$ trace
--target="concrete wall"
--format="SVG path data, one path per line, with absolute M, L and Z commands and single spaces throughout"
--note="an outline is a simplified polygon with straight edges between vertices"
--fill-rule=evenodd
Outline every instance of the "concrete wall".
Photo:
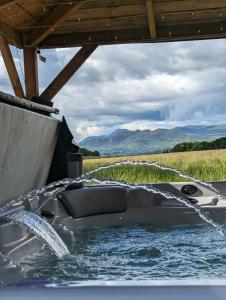
M 35 188 L 45 185 L 52 159 L 56 143 L 58 130 L 59 121 L 53 118 L 47 117 L 30 111 L 0 103 L 0 204 L 1 204 L 17 197 Z

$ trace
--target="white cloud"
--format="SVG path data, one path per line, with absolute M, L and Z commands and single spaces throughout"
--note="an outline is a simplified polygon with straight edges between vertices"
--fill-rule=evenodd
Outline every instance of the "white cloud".
M 77 123 L 73 131 L 75 136 L 75 140 L 78 142 L 84 138 L 86 136 L 90 136 L 101 135 L 102 132 L 106 130 L 107 129 L 100 126 L 87 122 L 88 123 L 83 123 L 81 124 Z
M 96 135 L 108 133 L 117 128 L 142 129 L 150 129 L 158 127 L 172 127 L 190 124 L 225 123 L 226 108 L 225 104 L 226 84 L 226 40 L 205 41 L 172 43 L 130 45 L 110 46 L 99 47 L 55 98 L 55 106 L 60 108 L 61 113 L 65 115 L 77 139 L 80 139 L 88 135 Z M 56 75 L 75 54 L 80 49 L 69 49 L 43 50 L 43 55 L 47 57 L 47 64 L 40 63 L 40 69 L 41 89 L 43 90 Z M 1 58 L 0 60 L 0 75 L 2 79 L 1 83 L 5 88 L 9 88 L 9 81 Z
M 3 78 L 6 79 L 8 75 L 7 74 L 7 73 L 3 59 L 0 53 L 0 75 L 1 81 Z

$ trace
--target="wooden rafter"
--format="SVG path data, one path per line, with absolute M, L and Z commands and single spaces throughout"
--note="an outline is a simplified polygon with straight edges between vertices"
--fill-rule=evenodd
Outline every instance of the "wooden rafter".
M 16 0 L 0 0 L 0 9 L 4 8 L 16 2 Z
M 32 29 L 29 33 L 27 39 L 27 44 L 33 46 L 37 45 L 42 41 L 58 27 L 63 23 L 65 19 L 70 13 L 74 12 L 79 9 L 81 5 L 73 3 L 73 4 L 69 2 L 68 5 L 60 5 L 55 8 L 49 13 L 39 22 L 36 25 L 37 28 Z
M 0 22 L 0 34 L 4 35 L 7 39 L 8 42 L 11 43 L 16 46 L 21 47 L 22 47 L 22 35 L 18 32 L 12 28 L 8 25 L 1 21 Z
M 226 0 L 109 0 L 66 0 L 62 1 L 56 0 L 47 1 L 39 0 L 19 0 L 14 4 L 10 5 L 11 1 L 7 0 L 0 0 L 0 7 L 8 3 L 9 7 L 1 10 L 1 20 L 6 24 L 0 23 L 0 34 L 5 35 L 9 43 L 21 47 L 33 47 L 35 46 L 49 48 L 60 47 L 70 47 L 91 44 L 111 44 L 141 42 L 153 42 L 211 38 L 226 37 Z
M 26 99 L 30 99 L 34 96 L 39 96 L 39 88 L 38 71 L 37 52 L 36 48 L 32 47 L 28 47 L 30 48 L 24 48 L 24 63 L 25 79 Z
M 183 12 L 184 11 L 192 11 L 198 9 L 208 9 L 225 8 L 225 0 L 154 0 L 155 5 L 156 9 L 157 12 L 161 12 L 163 13 L 172 11 L 176 12 L 177 11 Z M 91 0 L 93 1 L 88 1 L 81 7 L 85 9 L 108 7 L 118 7 L 122 5 L 134 5 L 144 3 L 145 5 L 145 1 L 139 0 Z
M 226 30 L 221 30 L 221 28 L 226 28 L 226 21 L 217 21 L 209 23 L 203 21 L 203 24 L 198 23 L 185 24 L 180 24 L 180 26 L 174 25 L 158 25 L 158 34 L 156 39 L 151 39 L 150 34 L 148 28 L 137 28 L 122 30 L 105 31 L 91 32 L 81 32 L 69 34 L 61 34 L 51 35 L 45 40 L 41 43 L 40 48 L 47 49 L 47 48 L 68 47 L 78 47 L 83 45 L 96 44 L 101 45 L 124 44 L 135 43 L 166 42 L 171 41 L 194 40 L 208 39 L 225 38 L 226 36 Z
M 152 0 L 147 0 L 146 3 L 147 15 L 148 21 L 148 25 L 151 39 L 156 39 L 156 23 L 154 13 L 153 4 Z
M 95 50 L 97 47 L 97 45 L 88 45 L 90 46 L 85 46 L 80 49 L 71 60 L 59 74 L 46 89 L 41 95 L 40 97 L 46 100 L 52 100 L 54 97 L 67 82 L 82 65 Z
M 24 98 L 25 97 L 24 93 L 18 74 L 13 58 L 11 51 L 6 38 L 4 36 L 0 35 L 0 48 L 3 59 L 9 76 L 15 95 L 19 97 Z

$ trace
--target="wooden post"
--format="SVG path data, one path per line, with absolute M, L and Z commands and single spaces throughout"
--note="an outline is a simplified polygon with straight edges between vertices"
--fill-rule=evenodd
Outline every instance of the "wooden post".
M 97 47 L 97 45 L 86 45 L 88 46 L 83 46 L 79 51 L 71 60 L 65 67 L 52 82 L 41 95 L 40 97 L 46 100 L 52 100 L 53 98 L 68 81 L 73 75 L 81 66 L 95 50 Z
M 3 59 L 9 76 L 15 95 L 19 97 L 24 98 L 25 97 L 23 89 L 18 74 L 13 58 L 11 51 L 6 38 L 4 36 L 0 35 L 0 48 Z
M 151 0 L 147 0 L 146 3 L 147 14 L 149 30 L 151 39 L 156 39 L 156 25 L 153 6 L 153 1 Z
M 35 47 L 29 47 L 24 48 L 24 63 L 25 79 L 26 99 L 30 99 L 34 96 L 39 96 L 39 90 L 38 71 L 37 51 Z

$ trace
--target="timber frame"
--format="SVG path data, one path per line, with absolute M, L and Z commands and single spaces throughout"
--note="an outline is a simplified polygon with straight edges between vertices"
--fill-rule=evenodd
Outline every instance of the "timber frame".
M 82 47 L 80 50 L 40 96 L 50 101 L 93 52 L 100 45 L 105 45 L 131 43 L 149 43 L 222 38 L 226 38 L 226 0 L 0 0 L 0 48 L 15 94 L 30 99 L 34 96 L 39 96 L 38 64 L 37 55 L 37 50 L 64 47 Z M 9 45 L 23 49 L 24 55 L 25 90 L 24 91 L 15 66 Z
M 81 48 L 78 53 L 76 53 L 74 57 L 71 60 L 65 67 L 52 82 L 45 90 L 41 95 L 41 98 L 48 100 L 52 100 L 54 97 L 80 67 L 86 60 L 95 50 L 97 47 L 97 45 L 89 45 Z

